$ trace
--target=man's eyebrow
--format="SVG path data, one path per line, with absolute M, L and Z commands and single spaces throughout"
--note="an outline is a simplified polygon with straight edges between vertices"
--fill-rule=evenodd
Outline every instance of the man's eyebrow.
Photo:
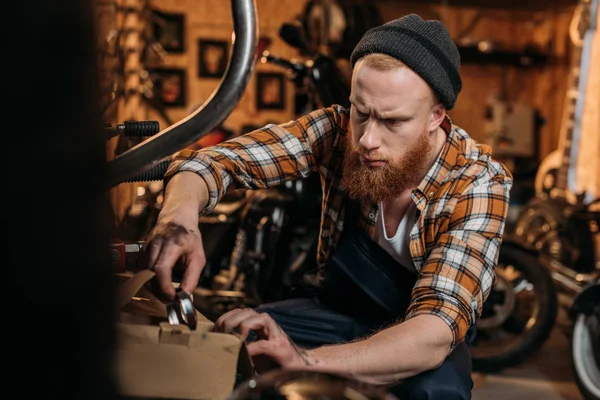
M 407 121 L 413 118 L 409 115 L 407 115 L 400 113 L 396 114 L 395 112 L 384 113 L 387 115 L 380 115 L 377 111 L 371 112 L 364 112 L 361 100 L 358 96 L 350 95 L 349 99 L 350 103 L 356 107 L 358 111 L 364 113 L 373 114 L 377 119 L 384 120 L 390 120 Z
M 385 120 L 408 121 L 412 119 L 413 117 L 409 115 L 401 114 L 395 114 L 394 112 L 390 112 L 389 114 L 383 115 L 376 113 L 376 116 L 378 119 Z

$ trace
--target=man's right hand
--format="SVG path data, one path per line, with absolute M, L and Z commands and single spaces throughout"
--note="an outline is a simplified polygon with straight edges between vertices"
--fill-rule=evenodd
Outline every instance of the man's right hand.
M 143 267 L 152 270 L 156 273 L 157 285 L 154 291 L 156 295 L 164 301 L 172 301 L 175 297 L 175 290 L 172 283 L 173 268 L 177 262 L 183 263 L 184 271 L 180 284 L 180 288 L 187 293 L 191 294 L 197 286 L 206 261 L 201 234 L 198 225 L 198 217 L 201 209 L 205 207 L 208 201 L 208 189 L 203 179 L 193 172 L 184 171 L 174 175 L 166 187 L 164 201 L 156 225 L 148 236 L 142 250 L 142 259 Z
M 160 219 L 148 236 L 142 249 L 144 267 L 152 270 L 156 273 L 157 283 L 155 294 L 164 301 L 172 301 L 175 297 L 176 292 L 172 282 L 173 269 L 178 261 L 183 264 L 184 272 L 180 284 L 180 288 L 187 293 L 192 293 L 198 284 L 201 274 L 206 262 L 202 239 L 198 226 L 197 217 L 188 223 L 176 223 L 171 220 L 164 220 Z

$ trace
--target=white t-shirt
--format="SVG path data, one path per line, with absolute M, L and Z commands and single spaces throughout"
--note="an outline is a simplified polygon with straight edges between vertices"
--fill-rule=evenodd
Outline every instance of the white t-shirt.
M 390 238 L 386 235 L 383 206 L 380 201 L 378 215 L 376 223 L 375 238 L 376 242 L 383 248 L 403 266 L 412 272 L 417 272 L 410 253 L 410 232 L 414 224 L 417 208 L 413 201 L 410 205 L 402 219 L 394 236 Z

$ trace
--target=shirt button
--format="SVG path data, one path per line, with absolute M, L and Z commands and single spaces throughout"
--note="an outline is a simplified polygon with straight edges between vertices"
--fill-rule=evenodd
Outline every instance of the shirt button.
M 432 192 L 429 193 L 430 196 L 433 196 L 434 194 L 433 190 Z
M 369 213 L 368 217 L 371 219 L 374 219 L 375 218 L 375 214 L 373 213 Z

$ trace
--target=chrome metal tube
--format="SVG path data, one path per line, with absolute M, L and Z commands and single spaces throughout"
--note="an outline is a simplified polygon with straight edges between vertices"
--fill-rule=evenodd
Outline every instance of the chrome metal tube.
M 549 271 L 554 282 L 558 287 L 573 294 L 580 293 L 584 286 L 600 277 L 600 271 L 596 271 L 589 273 L 580 273 L 571 269 L 548 256 L 541 256 L 540 260 L 547 270 Z
M 222 122 L 233 110 L 239 101 L 247 86 L 253 70 L 258 38 L 258 29 L 255 0 L 231 0 L 235 36 L 232 53 L 226 72 L 219 85 L 208 100 L 194 112 L 180 121 L 168 127 L 151 138 L 137 145 L 108 162 L 107 181 L 108 189 L 124 182 L 167 159 L 177 152 L 192 144 Z

